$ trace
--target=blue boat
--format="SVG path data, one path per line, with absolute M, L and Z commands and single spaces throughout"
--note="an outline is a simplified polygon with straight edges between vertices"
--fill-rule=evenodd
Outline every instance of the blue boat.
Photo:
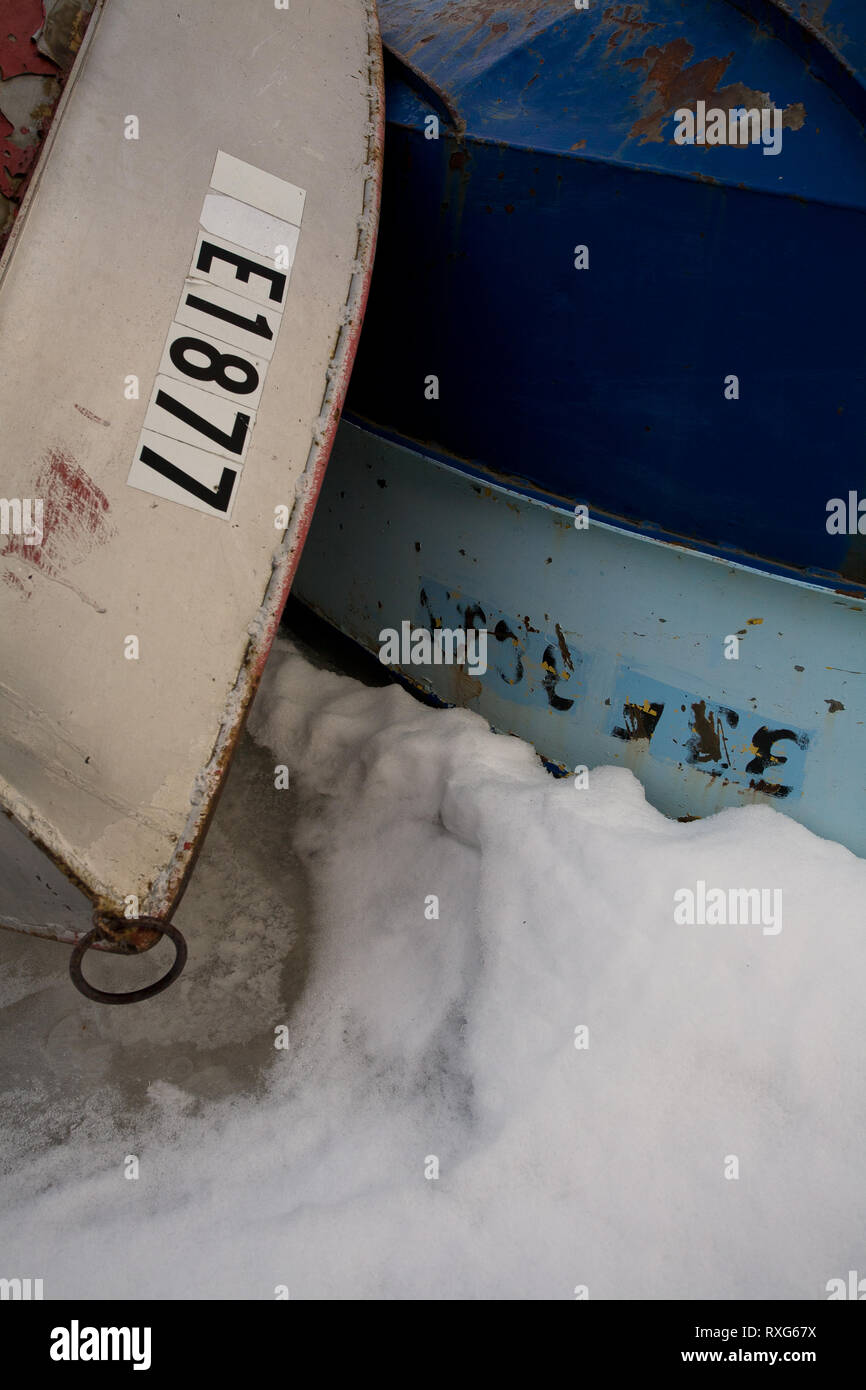
M 749 803 L 770 805 L 866 855 L 866 377 L 864 357 L 866 209 L 866 9 L 860 0 L 744 0 L 491 4 L 475 0 L 379 0 L 387 76 L 386 170 L 376 270 L 348 402 L 294 590 L 304 602 L 433 697 L 477 710 L 498 730 L 524 736 L 554 768 L 567 772 L 609 762 L 631 767 L 664 813 L 686 819 Z M 485 670 L 387 633 L 487 632 Z

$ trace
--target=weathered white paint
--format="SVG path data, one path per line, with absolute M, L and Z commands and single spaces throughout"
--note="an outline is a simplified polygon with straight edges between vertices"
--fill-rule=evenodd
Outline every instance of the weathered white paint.
M 90 924 L 84 897 L 67 889 L 78 909 L 58 907 L 60 871 L 46 864 L 51 889 L 36 887 L 18 912 L 35 859 L 22 828 L 42 844 L 100 905 L 118 910 L 135 893 L 142 913 L 166 915 L 175 903 L 273 635 L 313 507 L 353 355 L 372 264 L 381 164 L 381 67 L 373 0 L 299 0 L 288 11 L 216 0 L 192 0 L 180 9 L 166 0 L 108 0 L 93 21 L 0 270 L 0 495 L 46 498 L 46 534 L 41 548 L 0 537 L 0 806 L 10 814 L 0 844 L 0 921 L 73 939 Z M 164 432 L 166 423 L 150 404 L 172 324 L 186 323 L 222 344 L 236 341 L 207 316 L 182 318 L 184 285 L 197 283 L 196 254 L 212 225 L 226 238 L 250 230 L 253 260 L 273 229 L 295 258 L 277 332 L 256 356 L 268 364 L 261 390 L 243 411 L 253 416 L 228 521 L 185 500 L 128 485 L 130 466 L 145 426 Z M 265 281 L 239 287 L 231 266 L 218 267 L 208 293 L 238 297 L 246 314 L 271 314 Z M 215 412 L 235 409 L 213 384 L 166 377 L 172 392 Z M 213 477 L 225 461 L 177 420 L 169 437 Z M 275 507 L 292 508 L 287 532 L 274 530 Z M 128 114 L 139 119 L 140 139 L 123 138 Z M 138 376 L 140 399 L 125 399 L 124 381 Z M 138 660 L 123 656 L 128 636 L 138 637 Z

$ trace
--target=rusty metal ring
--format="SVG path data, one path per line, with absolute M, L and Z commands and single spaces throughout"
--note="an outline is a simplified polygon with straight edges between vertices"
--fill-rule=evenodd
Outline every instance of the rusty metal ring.
M 183 935 L 173 924 L 150 917 L 136 918 L 135 927 L 144 926 L 170 938 L 174 944 L 176 953 L 174 961 L 166 974 L 155 982 L 136 990 L 118 993 L 101 990 L 90 984 L 85 978 L 82 971 L 83 958 L 88 949 L 100 940 L 106 940 L 102 925 L 96 924 L 72 949 L 69 965 L 70 977 L 78 990 L 88 999 L 105 1004 L 129 1004 L 143 1001 L 163 991 L 176 980 L 184 968 L 187 958 L 187 946 Z

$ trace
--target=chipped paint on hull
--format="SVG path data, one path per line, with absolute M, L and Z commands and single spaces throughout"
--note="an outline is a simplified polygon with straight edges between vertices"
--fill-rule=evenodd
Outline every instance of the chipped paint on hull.
M 615 762 L 631 767 L 661 810 L 690 819 L 745 802 L 776 807 L 865 854 L 864 539 L 826 531 L 827 496 L 863 488 L 863 242 L 866 210 L 863 6 L 841 0 L 800 10 L 776 0 L 724 0 L 694 7 L 671 0 L 575 7 L 567 0 L 529 6 L 382 0 L 383 35 L 390 54 L 389 145 L 379 264 L 342 432 L 296 588 L 309 605 L 373 651 L 379 629 L 412 617 L 450 624 L 482 612 L 490 632 L 490 668 L 470 695 L 448 670 L 400 673 L 440 699 L 478 709 L 499 731 L 519 733 L 558 766 Z M 674 111 L 698 105 L 782 111 L 784 142 L 773 160 L 754 147 L 678 145 L 673 138 Z M 424 138 L 430 111 L 455 113 L 437 141 Z M 588 507 L 592 525 L 583 536 L 572 524 L 575 503 Z M 422 385 L 431 370 L 440 376 L 439 398 L 427 400 Z M 725 398 L 726 373 L 739 374 L 737 405 Z M 729 635 L 740 638 L 740 660 L 724 658 Z M 588 247 L 588 274 L 574 259 L 574 243 Z
M 41 0 L 7 0 L 0 26 L 0 253 L 4 245 L 36 164 L 63 90 L 64 83 L 82 43 L 97 0 Z
M 685 38 L 678 38 L 662 47 L 649 46 L 641 56 L 627 59 L 624 65 L 631 71 L 645 74 L 639 96 L 643 112 L 628 134 L 643 144 L 654 141 L 659 143 L 670 138 L 670 126 L 678 109 L 695 109 L 699 101 L 728 112 L 737 108 L 773 110 L 774 104 L 769 92 L 761 92 L 740 82 L 720 85 L 733 59 L 733 54 L 694 61 L 695 49 Z M 801 101 L 782 108 L 782 129 L 801 130 L 806 118 L 806 109 Z
M 771 0 L 724 0 L 698 8 L 669 0 L 575 8 L 563 0 L 527 7 L 382 0 L 383 32 L 389 51 L 389 149 L 378 267 L 347 406 L 353 417 L 475 473 L 547 500 L 587 504 L 594 519 L 845 593 L 866 594 L 866 537 L 831 534 L 825 526 L 827 497 L 864 489 L 861 448 L 866 415 L 863 333 L 866 299 L 860 266 L 866 227 L 865 119 L 831 50 Z M 700 103 L 717 110 L 782 111 L 781 146 L 771 159 L 752 143 L 676 144 L 674 113 Z M 428 401 L 420 385 L 439 365 L 440 396 Z M 435 110 L 444 124 L 437 141 L 425 137 L 425 119 Z M 828 15 L 856 18 L 855 7 L 843 0 Z M 730 373 L 739 379 L 736 403 L 725 396 Z M 412 79 L 401 64 L 411 51 Z
M 295 586 L 296 595 L 347 635 L 376 652 L 379 632 L 406 619 L 455 627 L 472 620 L 488 629 L 488 671 L 465 693 L 449 667 L 406 667 L 399 674 L 446 703 L 463 704 L 484 716 L 496 730 L 525 737 L 547 761 L 567 772 L 580 765 L 617 764 L 632 768 L 653 803 L 670 816 L 695 818 L 745 803 L 771 806 L 866 856 L 866 671 L 864 606 L 825 591 L 652 541 L 604 524 L 577 531 L 570 513 L 494 486 L 483 487 L 459 470 L 344 421 Z M 728 635 L 739 634 L 739 659 L 724 659 Z

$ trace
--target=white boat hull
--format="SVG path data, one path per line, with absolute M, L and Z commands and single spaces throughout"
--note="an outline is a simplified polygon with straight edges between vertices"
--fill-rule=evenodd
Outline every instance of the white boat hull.
M 97 8 L 0 268 L 0 487 L 7 533 L 0 535 L 0 804 L 7 816 L 0 835 L 0 923 L 75 942 L 90 928 L 91 911 L 168 918 L 182 891 L 277 626 L 321 483 L 360 329 L 374 251 L 382 150 L 381 60 L 373 0 L 293 0 L 289 10 L 212 0 L 109 0 Z

